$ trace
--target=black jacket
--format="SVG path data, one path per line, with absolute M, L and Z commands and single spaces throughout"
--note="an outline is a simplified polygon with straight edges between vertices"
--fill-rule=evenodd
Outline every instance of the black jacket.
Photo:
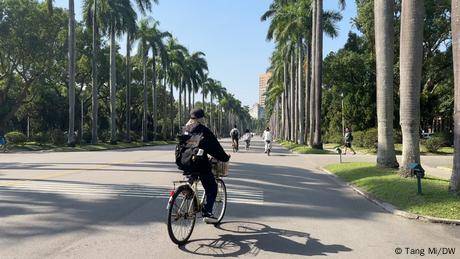
M 184 130 L 189 133 L 194 134 L 202 134 L 203 138 L 199 144 L 199 148 L 204 150 L 206 158 L 208 154 L 220 161 L 224 162 L 228 162 L 230 158 L 226 153 L 211 130 L 205 126 L 201 124 L 191 124 L 193 125 L 186 126 Z M 210 161 L 206 161 L 206 164 L 203 164 L 203 171 L 209 172 L 211 169 Z

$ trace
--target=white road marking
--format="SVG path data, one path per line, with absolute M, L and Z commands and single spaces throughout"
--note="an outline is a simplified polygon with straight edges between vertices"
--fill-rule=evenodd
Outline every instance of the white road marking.
M 35 181 L 21 181 L 12 185 L 4 184 L 0 184 L 0 194 L 5 195 L 16 193 L 26 193 L 49 194 L 92 196 L 103 198 L 112 196 L 165 199 L 169 198 L 170 191 L 172 190 L 172 186 L 151 186 L 106 184 L 64 183 L 55 183 L 43 181 Z M 264 194 L 262 190 L 250 189 L 244 189 L 227 187 L 228 197 L 228 203 L 235 203 L 262 205 L 264 202 Z M 201 196 L 201 192 L 199 192 L 199 197 Z

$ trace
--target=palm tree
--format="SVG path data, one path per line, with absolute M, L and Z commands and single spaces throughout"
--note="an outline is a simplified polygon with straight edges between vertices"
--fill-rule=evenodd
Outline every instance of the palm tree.
M 401 175 L 406 176 L 410 174 L 408 167 L 410 163 L 420 163 L 419 137 L 420 111 L 420 98 L 421 78 L 423 55 L 423 31 L 424 9 L 424 2 L 417 0 L 402 0 L 401 25 L 400 52 L 400 120 L 403 138 L 403 146 Z
M 110 83 L 109 81 L 110 89 L 110 122 L 111 136 L 110 141 L 112 144 L 116 144 L 118 139 L 116 121 L 117 116 L 116 111 L 116 90 L 117 86 L 116 73 L 116 37 L 127 31 L 133 31 L 134 29 L 137 15 L 132 6 L 129 0 L 113 0 L 107 2 L 106 8 L 103 16 L 105 29 L 109 35 L 110 41 Z
M 161 32 L 158 28 L 160 22 L 156 21 L 151 25 L 148 41 L 150 47 L 152 51 L 152 111 L 153 129 L 154 137 L 155 139 L 157 124 L 157 109 L 156 84 L 157 79 L 156 64 L 157 64 L 156 59 L 158 55 L 161 59 L 164 65 L 166 57 L 166 50 L 164 45 L 163 40 L 168 37 L 173 37 L 169 32 Z
M 76 141 L 74 131 L 75 133 L 75 72 L 76 62 L 75 51 L 76 47 L 75 32 L 75 7 L 74 0 L 69 0 L 68 4 L 69 8 L 69 37 L 68 41 L 69 45 L 68 56 L 68 69 L 69 83 L 68 87 L 69 107 L 69 116 L 68 143 L 69 146 L 74 146 Z M 52 15 L 53 13 L 53 0 L 46 0 L 46 4 L 48 12 Z
M 454 65 L 455 87 L 454 122 L 454 145 L 455 149 L 454 158 L 453 170 L 450 183 L 449 189 L 454 192 L 460 192 L 460 125 L 460 81 L 460 0 L 452 0 L 452 23 L 453 57 Z
M 393 73 L 394 51 L 394 0 L 385 0 L 381 1 L 374 1 L 375 37 L 375 41 L 377 81 L 376 80 L 377 90 L 377 106 L 378 128 L 378 141 L 377 166 L 391 168 L 398 167 L 394 146 L 393 133 L 393 121 L 394 117 L 393 112 Z
M 126 43 L 126 102 L 126 107 L 127 105 L 126 114 L 126 138 L 129 143 L 131 140 L 131 134 L 130 136 L 131 128 L 131 65 L 130 61 L 131 55 L 131 47 L 136 38 L 136 34 L 137 26 L 128 29 L 126 33 L 127 38 Z M 152 7 L 152 2 L 157 3 L 159 2 L 156 0 L 136 0 L 136 4 L 141 13 L 145 15 L 147 11 L 150 11 Z
M 170 38 L 167 43 L 166 47 L 167 53 L 166 57 L 167 59 L 167 65 L 169 82 L 170 86 L 171 98 L 171 109 L 170 120 L 172 131 L 171 135 L 174 136 L 174 119 L 175 115 L 172 113 L 174 109 L 173 96 L 173 85 L 179 90 L 179 94 L 181 94 L 182 76 L 183 67 L 185 66 L 185 54 L 187 50 L 184 46 L 180 45 L 174 38 Z M 179 128 L 182 124 L 182 115 L 181 96 L 179 96 L 179 110 Z
M 92 98 L 91 96 L 92 104 L 92 119 L 91 132 L 92 136 L 91 143 L 96 145 L 98 142 L 98 93 L 97 70 L 97 57 L 98 53 L 99 25 L 100 21 L 98 18 L 99 13 L 98 11 L 99 7 L 98 0 L 85 0 L 83 8 L 87 26 L 92 28 L 92 59 L 91 63 L 92 69 L 91 75 L 92 79 Z
M 149 46 L 148 45 L 148 40 L 150 39 L 150 35 L 151 31 L 150 28 L 149 20 L 143 18 L 139 23 L 137 32 L 136 36 L 139 41 L 138 50 L 138 54 L 142 60 L 142 70 L 143 78 L 142 82 L 143 88 L 143 102 L 142 125 L 142 141 L 144 142 L 148 141 L 147 132 L 147 124 L 148 120 L 147 116 L 148 106 L 147 83 L 147 62 Z
M 69 77 L 69 87 L 68 85 L 69 91 L 69 118 L 68 141 L 68 146 L 75 146 L 75 136 L 74 132 L 75 122 L 75 70 L 76 62 L 75 51 L 76 47 L 75 32 L 75 15 L 74 0 L 69 0 L 69 50 L 68 59 L 69 57 L 69 65 L 68 69 Z
M 134 41 L 136 36 L 135 36 L 137 29 L 137 25 L 134 30 L 135 31 L 127 31 L 126 48 L 126 102 L 126 140 L 131 143 L 131 87 L 131 51 L 132 47 L 131 47 Z

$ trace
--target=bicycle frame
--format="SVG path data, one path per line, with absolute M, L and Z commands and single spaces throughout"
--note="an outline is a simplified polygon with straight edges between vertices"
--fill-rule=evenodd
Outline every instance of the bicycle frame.
M 192 183 L 190 183 L 190 181 L 181 180 L 183 181 L 173 181 L 174 189 L 175 190 L 170 193 L 170 197 L 168 202 L 167 209 L 168 210 L 170 205 L 171 205 L 172 198 L 176 190 L 176 184 L 178 184 L 181 186 L 185 184 L 189 186 L 193 192 L 194 194 L 193 200 L 194 198 L 196 202 L 196 208 L 195 210 L 191 207 L 186 211 L 191 212 L 195 214 L 201 211 L 204 202 L 205 196 L 205 192 L 203 192 L 203 194 L 200 200 L 198 198 L 198 179 L 194 179 Z M 179 211 L 181 211 L 183 206 L 184 206 L 184 199 L 179 207 Z M 193 207 L 193 202 L 189 205 Z

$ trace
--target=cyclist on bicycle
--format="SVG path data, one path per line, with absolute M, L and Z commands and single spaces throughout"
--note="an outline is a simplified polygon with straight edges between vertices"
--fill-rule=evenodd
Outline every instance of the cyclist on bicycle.
M 202 138 L 198 147 L 204 151 L 203 156 L 206 159 L 200 164 L 200 168 L 198 173 L 206 194 L 206 203 L 203 209 L 202 213 L 205 223 L 213 223 L 216 219 L 212 212 L 217 193 L 217 186 L 216 181 L 211 169 L 211 164 L 207 156 L 208 154 L 220 161 L 225 162 L 229 161 L 230 157 L 224 150 L 211 130 L 204 125 L 204 120 L 205 114 L 202 108 L 192 109 L 190 115 L 190 119 L 184 128 L 184 134 L 201 134 Z
M 249 149 L 250 143 L 252 138 L 252 134 L 250 133 L 249 129 L 246 129 L 244 135 L 243 134 L 243 139 L 246 143 L 246 149 Z
M 265 143 L 265 153 L 269 152 L 271 149 L 271 142 L 273 141 L 273 137 L 269 127 L 267 127 L 263 134 L 263 139 Z
M 238 150 L 240 133 L 238 129 L 237 130 L 237 125 L 235 124 L 233 129 L 230 132 L 230 136 L 232 140 L 232 144 L 236 150 Z

